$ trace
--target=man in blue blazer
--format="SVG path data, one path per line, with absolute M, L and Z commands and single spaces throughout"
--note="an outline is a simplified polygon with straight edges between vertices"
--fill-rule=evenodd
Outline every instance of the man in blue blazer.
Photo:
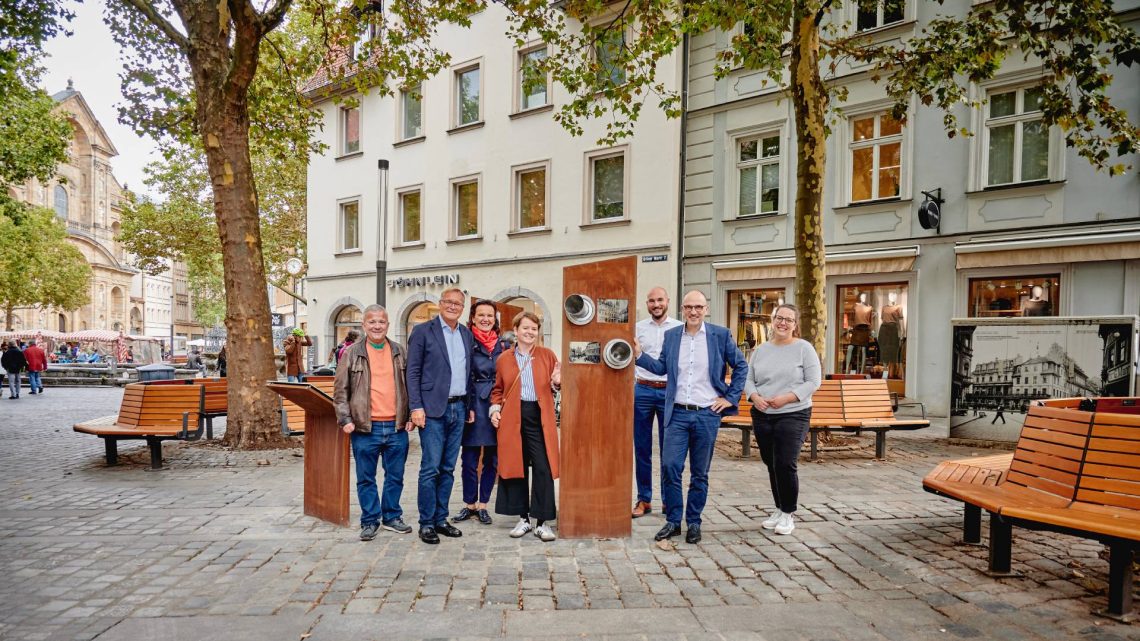
M 474 343 L 471 330 L 458 322 L 465 303 L 465 294 L 459 288 L 450 288 L 441 293 L 439 317 L 415 327 L 409 337 L 406 374 L 408 399 L 412 423 L 419 428 L 422 456 L 418 482 L 419 537 L 426 543 L 439 544 L 439 536 L 462 537 L 462 532 L 447 521 L 449 500 L 467 412 L 468 383 L 471 365 L 469 357 Z
M 662 455 L 662 493 L 667 522 L 655 536 L 658 541 L 679 535 L 682 512 L 682 478 L 686 456 L 690 458 L 690 483 L 684 514 L 687 526 L 686 541 L 694 545 L 701 540 L 701 515 L 707 499 L 709 470 L 715 442 L 722 416 L 736 414 L 747 376 L 747 362 L 726 328 L 703 322 L 708 305 L 702 292 L 694 290 L 684 296 L 682 308 L 685 325 L 665 331 L 661 355 L 656 359 L 642 353 L 636 341 L 637 365 L 655 374 L 667 376 L 664 418 L 666 427 Z M 731 368 L 731 383 L 725 383 L 726 368 Z

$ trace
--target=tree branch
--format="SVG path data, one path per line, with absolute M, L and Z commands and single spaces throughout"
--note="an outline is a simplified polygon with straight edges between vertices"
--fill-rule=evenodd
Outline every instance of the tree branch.
M 293 0 L 277 0 L 275 4 L 269 9 L 260 15 L 258 22 L 258 28 L 261 36 L 264 36 L 276 28 L 282 23 L 292 4 Z
M 166 36 L 176 46 L 185 54 L 188 54 L 190 44 L 188 39 L 175 28 L 173 24 L 163 17 L 151 3 L 146 0 L 118 0 L 133 8 L 140 13 Z
M 823 19 L 833 2 L 833 0 L 825 0 L 815 14 L 814 21 L 815 26 L 819 27 Z

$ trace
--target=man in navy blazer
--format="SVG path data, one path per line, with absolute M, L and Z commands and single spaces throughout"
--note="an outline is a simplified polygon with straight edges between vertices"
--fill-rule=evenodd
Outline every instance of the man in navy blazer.
M 642 353 L 640 345 L 635 343 L 638 366 L 667 378 L 664 415 L 666 428 L 662 453 L 662 493 L 667 522 L 654 538 L 659 541 L 679 534 L 682 514 L 682 478 L 686 456 L 690 458 L 690 482 L 684 514 L 687 527 L 686 542 L 694 544 L 701 540 L 701 515 L 707 499 L 709 470 L 715 442 L 722 416 L 736 414 L 747 376 L 747 362 L 726 328 L 703 322 L 708 302 L 702 292 L 694 290 L 685 295 L 682 304 L 685 325 L 665 331 L 661 355 L 656 359 Z M 731 383 L 725 383 L 726 368 L 731 368 Z
M 419 428 L 422 455 L 418 483 L 419 536 L 425 543 L 439 544 L 439 536 L 460 537 L 463 533 L 447 521 L 449 500 L 454 481 L 454 471 L 460 448 L 467 411 L 468 385 L 471 366 L 469 356 L 473 346 L 473 337 L 470 329 L 458 322 L 465 303 L 465 294 L 459 288 L 450 288 L 441 293 L 439 317 L 415 327 L 409 337 L 406 374 L 408 399 L 412 423 Z

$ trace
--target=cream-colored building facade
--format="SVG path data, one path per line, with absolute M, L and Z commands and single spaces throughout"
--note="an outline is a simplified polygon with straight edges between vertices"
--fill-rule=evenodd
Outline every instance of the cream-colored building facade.
M 67 89 L 54 95 L 59 109 L 66 113 L 73 129 L 68 161 L 58 166 L 56 177 L 46 183 L 33 179 L 24 185 L 13 189 L 13 196 L 18 200 L 55 210 L 58 217 L 66 223 L 70 241 L 80 250 L 92 268 L 89 303 L 74 311 L 50 309 L 21 309 L 14 312 L 13 327 L 17 329 L 39 328 L 60 331 L 98 329 L 130 331 L 132 307 L 131 289 L 132 279 L 137 273 L 127 262 L 125 254 L 117 239 L 121 218 L 123 191 L 112 170 L 111 159 L 119 153 L 81 94 L 69 83 Z
M 58 218 L 66 224 L 69 240 L 80 250 L 92 269 L 88 304 L 74 310 L 27 308 L 14 311 L 13 329 L 44 329 L 67 332 L 91 329 L 119 331 L 130 334 L 168 336 L 173 314 L 176 333 L 187 338 L 201 336 L 202 330 L 193 320 L 190 296 L 186 287 L 185 266 L 175 263 L 173 284 L 170 270 L 157 276 L 147 276 L 131 266 L 131 259 L 118 240 L 125 194 L 114 174 L 111 161 L 119 153 L 81 93 L 69 82 L 67 89 L 52 96 L 60 110 L 66 114 L 74 132 L 68 151 L 68 161 L 58 165 L 55 178 L 45 183 L 34 178 L 10 193 L 16 200 L 54 210 Z M 165 333 L 152 328 L 165 325 Z
M 377 258 L 388 262 L 383 287 L 394 340 L 406 341 L 413 327 L 436 316 L 440 293 L 449 286 L 460 287 L 469 297 L 494 299 L 535 313 L 543 319 L 543 341 L 555 351 L 562 350 L 563 267 L 630 255 L 638 257 L 637 299 L 630 302 L 639 317 L 645 315 L 644 298 L 650 287 L 665 286 L 677 303 L 680 124 L 655 109 L 644 109 L 635 134 L 614 147 L 595 144 L 606 128 L 607 118 L 586 122 L 583 136 L 571 137 L 553 118 L 568 96 L 559 86 L 524 87 L 520 69 L 529 56 L 545 55 L 548 47 L 538 40 L 519 47 L 505 36 L 506 11 L 492 4 L 473 18 L 470 29 L 445 24 L 438 39 L 451 55 L 453 64 L 425 82 L 420 90 L 383 98 L 373 91 L 359 97 L 358 108 L 327 100 L 320 103 L 326 121 L 321 138 L 330 151 L 310 157 L 308 180 L 308 271 L 305 281 L 310 335 L 317 337 L 322 360 L 350 329 L 359 328 L 363 308 L 377 300 Z M 662 59 L 658 77 L 671 89 L 681 86 L 680 52 Z M 386 181 L 378 168 L 382 161 L 389 162 Z

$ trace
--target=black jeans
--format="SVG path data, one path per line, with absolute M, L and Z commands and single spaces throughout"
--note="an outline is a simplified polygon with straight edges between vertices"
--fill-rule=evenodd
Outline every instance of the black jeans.
M 556 516 L 555 485 L 545 446 L 545 438 L 541 421 L 541 412 L 537 402 L 521 401 L 521 429 L 524 478 L 499 479 L 495 510 L 497 514 L 517 516 L 525 514 L 541 521 L 554 520 Z
M 790 514 L 796 512 L 799 488 L 798 473 L 798 456 L 809 430 L 811 408 L 793 412 L 780 414 L 768 414 L 753 408 L 751 414 L 753 429 L 763 462 L 767 466 L 772 493 L 777 507 L 780 511 Z

